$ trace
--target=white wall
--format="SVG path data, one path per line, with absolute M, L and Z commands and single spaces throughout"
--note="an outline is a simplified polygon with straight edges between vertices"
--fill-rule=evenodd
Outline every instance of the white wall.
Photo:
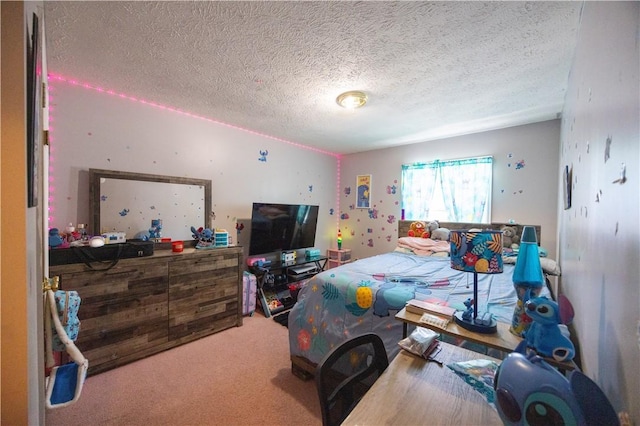
M 493 179 L 492 222 L 507 222 L 513 219 L 516 223 L 542 225 L 541 245 L 548 250 L 550 257 L 555 257 L 556 247 L 557 176 L 560 129 L 559 119 L 539 123 L 380 150 L 371 151 L 345 156 L 342 162 L 340 206 L 342 215 L 349 215 L 340 221 L 344 239 L 343 247 L 352 249 L 354 257 L 366 257 L 394 249 L 397 237 L 397 222 L 401 217 L 401 165 L 438 159 L 443 160 L 491 155 L 494 159 Z M 351 208 L 355 205 L 355 181 L 358 174 L 372 174 L 372 210 Z M 524 167 L 517 168 L 516 164 L 524 160 Z M 346 195 L 345 187 L 350 189 L 350 194 Z M 423 218 L 430 221 L 439 218 Z
M 337 158 L 288 143 L 213 122 L 146 105 L 58 79 L 50 79 L 51 93 L 51 215 L 50 226 L 63 229 L 69 223 L 89 223 L 89 206 L 88 169 L 93 168 L 204 179 L 212 179 L 212 209 L 216 216 L 213 226 L 226 229 L 235 237 L 236 219 L 250 217 L 253 201 L 315 204 L 321 207 L 315 246 L 324 251 L 329 245 L 337 222 L 331 211 L 335 206 Z M 261 151 L 269 151 L 265 161 L 259 161 Z
M 560 166 L 569 165 L 573 171 L 572 190 L 572 208 L 559 211 L 560 258 L 562 269 L 561 289 L 573 303 L 576 314 L 574 325 L 576 335 L 581 345 L 583 370 L 600 385 L 618 411 L 629 411 L 633 424 L 640 424 L 640 254 L 639 174 L 640 168 L 640 73 L 639 40 L 640 2 L 585 2 L 576 53 L 569 80 L 569 87 L 562 121 Z M 622 164 L 626 166 L 626 184 L 614 183 L 620 176 Z

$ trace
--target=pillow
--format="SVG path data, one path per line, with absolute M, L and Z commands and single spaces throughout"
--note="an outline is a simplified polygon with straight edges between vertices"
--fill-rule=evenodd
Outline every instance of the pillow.
M 561 270 L 559 266 L 555 260 L 545 257 L 540 257 L 539 259 L 543 270 L 546 274 L 556 276 L 561 276 Z M 518 258 L 514 256 L 506 256 L 502 258 L 504 264 L 515 264 Z

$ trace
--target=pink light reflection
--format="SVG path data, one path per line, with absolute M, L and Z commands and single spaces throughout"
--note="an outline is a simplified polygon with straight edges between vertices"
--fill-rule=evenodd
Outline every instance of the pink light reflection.
M 231 124 L 176 109 L 168 106 L 164 106 L 139 99 L 135 97 L 105 89 L 85 83 L 81 83 L 74 79 L 70 79 L 56 74 L 49 74 L 49 79 L 63 82 L 103 93 L 106 93 L 119 96 L 121 98 L 126 99 L 146 105 L 161 109 L 178 113 L 185 116 L 200 119 L 209 122 L 238 130 L 262 137 L 278 141 L 300 148 L 323 154 L 332 156 L 338 158 L 340 154 L 327 151 L 269 135 Z

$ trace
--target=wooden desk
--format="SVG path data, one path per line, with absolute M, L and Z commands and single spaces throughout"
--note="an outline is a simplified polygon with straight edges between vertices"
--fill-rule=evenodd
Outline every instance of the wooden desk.
M 497 333 L 491 334 L 483 334 L 470 331 L 460 326 L 452 319 L 445 329 L 433 325 L 420 322 L 421 315 L 406 311 L 406 308 L 404 308 L 396 314 L 395 318 L 403 322 L 403 338 L 407 336 L 407 324 L 418 326 L 431 329 L 436 332 L 479 344 L 508 353 L 513 352 L 522 339 L 509 331 L 509 324 L 497 321 Z M 571 361 L 559 362 L 552 358 L 545 357 L 544 360 L 550 364 L 564 371 L 569 371 L 576 368 L 575 362 Z
M 443 367 L 401 350 L 385 371 L 345 420 L 343 425 L 480 425 L 503 425 L 496 410 L 487 402 L 485 397 L 475 390 L 445 365 L 456 362 L 481 358 L 500 361 L 456 346 L 441 342 L 442 350 L 436 356 L 437 360 L 443 362 Z

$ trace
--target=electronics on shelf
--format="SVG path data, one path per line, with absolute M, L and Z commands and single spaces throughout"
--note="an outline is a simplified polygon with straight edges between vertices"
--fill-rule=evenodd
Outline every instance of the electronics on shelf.
M 253 203 L 252 211 L 249 250 L 249 256 L 262 255 L 269 253 L 305 249 L 314 246 L 319 210 L 319 206 L 315 205 L 289 204 L 265 203 Z

